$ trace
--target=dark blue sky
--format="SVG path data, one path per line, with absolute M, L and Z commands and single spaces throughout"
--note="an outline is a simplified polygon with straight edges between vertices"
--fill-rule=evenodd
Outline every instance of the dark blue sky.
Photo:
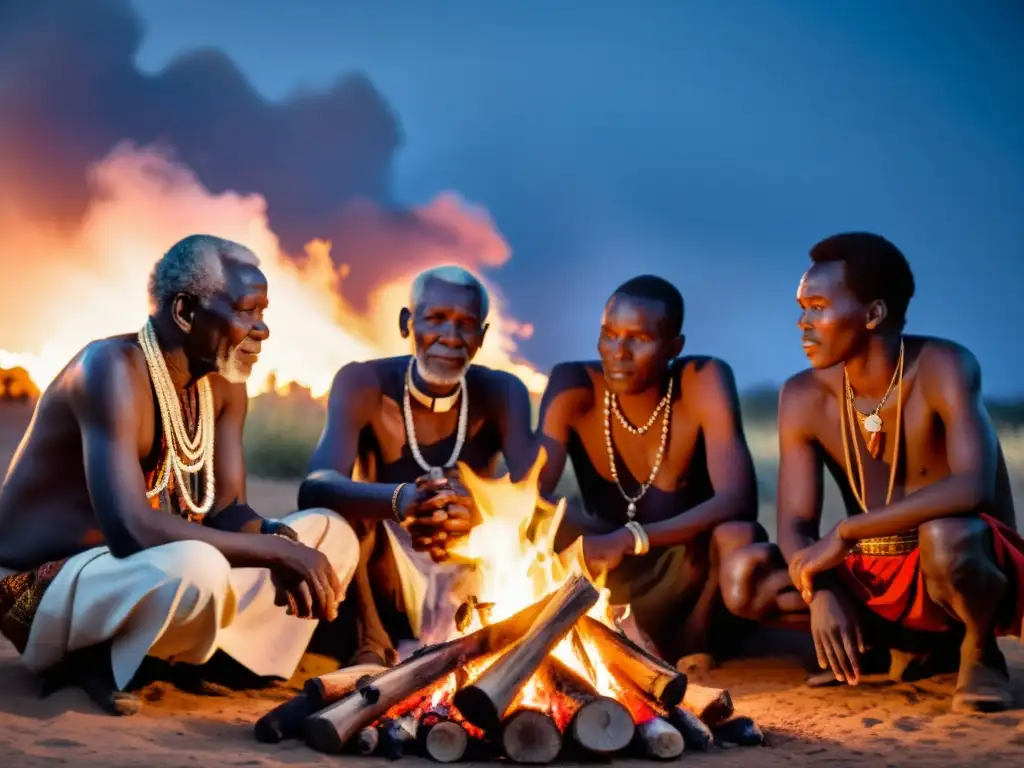
M 395 193 L 400 201 L 415 205 L 448 188 L 487 208 L 514 251 L 510 263 L 493 273 L 518 318 L 535 323 L 536 336 L 522 347 L 529 358 L 545 368 L 560 359 L 593 355 L 601 303 L 616 284 L 634 274 L 653 271 L 677 283 L 687 300 L 688 349 L 723 356 L 734 368 L 741 386 L 778 381 L 805 365 L 796 330 L 795 288 L 813 242 L 838 230 L 871 229 L 889 237 L 906 252 L 919 280 L 907 330 L 947 336 L 970 346 L 982 361 L 988 395 L 1024 394 L 1020 260 L 1024 231 L 1024 4 L 1011 0 L 879 0 L 872 2 L 845 0 L 634 0 L 289 2 L 184 0 L 172 3 L 134 0 L 147 28 L 137 65 L 152 73 L 195 45 L 226 51 L 264 97 L 278 102 L 301 88 L 320 89 L 353 69 L 365 72 L 398 114 L 406 141 L 395 162 Z

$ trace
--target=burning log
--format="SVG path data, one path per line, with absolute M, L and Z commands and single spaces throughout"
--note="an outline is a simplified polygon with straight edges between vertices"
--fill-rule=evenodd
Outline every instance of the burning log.
M 306 719 L 304 728 L 306 744 L 321 752 L 341 753 L 345 744 L 363 727 L 372 724 L 392 707 L 473 659 L 502 650 L 522 637 L 547 607 L 549 597 L 505 620 L 458 639 L 424 649 L 398 665 L 378 675 L 370 682 Z
M 563 732 L 571 737 L 574 743 L 587 752 L 598 755 L 607 755 L 625 748 L 633 738 L 635 730 L 633 718 L 626 707 L 614 699 L 602 695 L 586 680 L 553 656 L 547 656 L 538 672 L 550 680 L 552 691 L 569 701 L 570 719 Z
M 635 736 L 633 740 L 633 751 L 641 756 L 664 760 L 674 759 L 682 753 L 686 746 L 685 739 L 679 731 L 665 719 L 666 710 L 650 700 L 636 688 L 626 685 L 615 694 L 628 711 L 636 727 Z
M 424 714 L 419 720 L 418 739 L 420 749 L 425 755 L 437 762 L 447 763 L 459 761 L 466 755 L 469 744 L 469 735 L 461 725 L 453 720 L 443 711 L 432 711 Z
M 529 631 L 471 684 L 462 688 L 455 694 L 454 704 L 467 720 L 487 732 L 495 732 L 516 696 L 543 661 L 585 612 L 597 602 L 598 592 L 585 577 L 575 576 L 556 591 L 532 624 Z
M 618 678 L 624 678 L 667 708 L 680 703 L 687 692 L 688 685 L 687 676 L 665 662 L 653 656 L 623 635 L 589 616 L 583 616 L 579 623 L 580 631 L 594 646 L 612 673 Z
M 503 720 L 501 727 L 501 742 L 505 754 L 512 762 L 527 764 L 546 764 L 551 762 L 557 757 L 563 746 L 562 735 L 552 717 L 544 712 L 531 708 L 523 708 L 515 711 Z
M 285 739 L 299 738 L 302 734 L 305 720 L 312 715 L 356 689 L 369 683 L 373 676 L 387 669 L 378 665 L 358 665 L 342 669 L 309 679 L 305 684 L 303 692 L 274 708 L 259 719 L 254 726 L 254 734 L 257 740 L 264 743 L 277 743 Z

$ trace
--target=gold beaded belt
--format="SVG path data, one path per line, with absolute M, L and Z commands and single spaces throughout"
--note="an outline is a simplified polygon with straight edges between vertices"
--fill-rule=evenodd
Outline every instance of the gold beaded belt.
M 851 553 L 873 556 L 900 556 L 910 554 L 918 545 L 917 531 L 914 532 L 859 540 L 851 549 Z

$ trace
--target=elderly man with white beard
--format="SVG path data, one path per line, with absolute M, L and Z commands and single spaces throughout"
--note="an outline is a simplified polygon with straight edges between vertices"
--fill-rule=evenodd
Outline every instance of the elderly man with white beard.
M 451 628 L 455 608 L 471 585 L 463 566 L 448 560 L 448 546 L 479 522 L 473 501 L 458 477 L 457 461 L 479 476 L 493 476 L 503 455 L 512 482 L 524 478 L 535 460 L 529 396 L 523 381 L 508 373 L 472 364 L 488 329 L 489 294 L 477 278 L 458 266 L 443 266 L 423 272 L 413 282 L 409 307 L 402 309 L 398 318 L 401 335 L 412 341 L 413 355 L 345 364 L 335 376 L 330 394 L 325 428 L 311 460 L 310 472 L 299 492 L 299 507 L 326 507 L 343 515 L 356 530 L 361 546 L 350 606 L 357 612 L 357 635 L 352 640 L 351 663 L 395 664 L 400 650 L 443 639 Z
M 139 697 L 125 690 L 147 657 L 168 661 L 198 678 L 218 651 L 260 677 L 289 678 L 296 668 L 320 619 L 333 620 L 356 565 L 358 545 L 350 525 L 330 510 L 308 510 L 277 521 L 263 518 L 247 504 L 242 438 L 247 406 L 246 382 L 269 331 L 263 318 L 268 284 L 253 253 L 235 242 L 198 234 L 177 242 L 157 263 L 150 278 L 151 316 L 139 331 L 89 342 L 44 390 L 0 492 L 0 630 L 18 649 L 26 666 L 42 675 L 51 688 L 62 683 L 80 685 L 100 706 L 117 715 L 137 712 Z

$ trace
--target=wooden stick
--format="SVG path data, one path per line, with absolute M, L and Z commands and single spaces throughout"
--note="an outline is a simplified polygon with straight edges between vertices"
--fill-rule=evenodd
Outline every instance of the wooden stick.
M 661 717 L 654 717 L 636 726 L 636 740 L 640 753 L 648 757 L 660 760 L 669 760 L 677 758 L 683 753 L 685 746 L 684 738 L 678 729 Z
M 569 699 L 575 709 L 564 732 L 578 745 L 591 754 L 606 755 L 616 752 L 626 747 L 634 737 L 635 728 L 632 716 L 623 704 L 609 697 L 601 695 L 587 680 L 550 654 L 544 661 L 538 673 L 548 676 L 556 693 Z
M 366 686 L 375 676 L 387 671 L 387 667 L 374 664 L 361 664 L 344 668 L 307 680 L 304 687 L 304 692 L 314 706 L 316 711 L 334 703 L 357 688 Z
M 667 707 L 673 706 L 681 702 L 687 691 L 688 685 L 687 677 L 672 666 L 650 654 L 623 635 L 589 616 L 583 616 L 579 623 L 580 632 L 595 648 L 614 675 L 627 678 L 643 691 Z
M 487 731 L 496 731 L 516 696 L 544 659 L 584 613 L 596 603 L 599 593 L 585 577 L 575 576 L 558 589 L 524 636 L 511 648 L 489 667 L 471 684 L 462 688 L 455 694 L 453 702 L 467 721 Z
M 461 760 L 466 754 L 469 743 L 469 736 L 463 727 L 446 716 L 437 712 L 429 712 L 421 716 L 417 738 L 423 753 L 435 761 L 445 763 Z
M 502 724 L 501 742 L 505 754 L 512 762 L 527 764 L 546 764 L 552 762 L 562 749 L 562 736 L 555 722 L 548 714 L 531 708 L 521 708 L 509 715 Z
M 381 724 L 379 748 L 383 756 L 394 761 L 411 751 L 417 737 L 418 720 L 415 716 L 407 715 L 398 718 L 383 720 Z
M 759 746 L 765 743 L 764 734 L 752 719 L 746 716 L 737 716 L 715 726 L 713 730 L 716 742 L 734 744 L 741 746 Z
M 317 711 L 317 707 L 313 704 L 305 693 L 302 693 L 278 705 L 258 719 L 254 726 L 254 735 L 257 741 L 264 743 L 277 743 L 283 740 L 297 738 L 302 734 L 303 724 L 306 718 Z
M 363 756 L 368 756 L 373 754 L 378 748 L 380 737 L 378 729 L 373 726 L 366 726 L 359 731 L 355 738 L 350 741 L 354 753 Z
M 683 707 L 694 714 L 709 726 L 714 726 L 730 718 L 734 712 L 734 704 L 727 690 L 691 684 L 687 689 L 686 694 L 681 702 Z
M 427 648 L 377 676 L 368 684 L 307 718 L 304 728 L 306 744 L 319 751 L 338 754 L 342 752 L 344 746 L 361 728 L 374 722 L 393 706 L 469 661 L 503 649 L 523 636 L 546 607 L 550 596 L 508 619 L 452 641 Z
M 682 734 L 686 748 L 701 751 L 706 751 L 712 747 L 715 740 L 711 729 L 696 715 L 680 706 L 670 708 L 668 712 L 668 721 Z

